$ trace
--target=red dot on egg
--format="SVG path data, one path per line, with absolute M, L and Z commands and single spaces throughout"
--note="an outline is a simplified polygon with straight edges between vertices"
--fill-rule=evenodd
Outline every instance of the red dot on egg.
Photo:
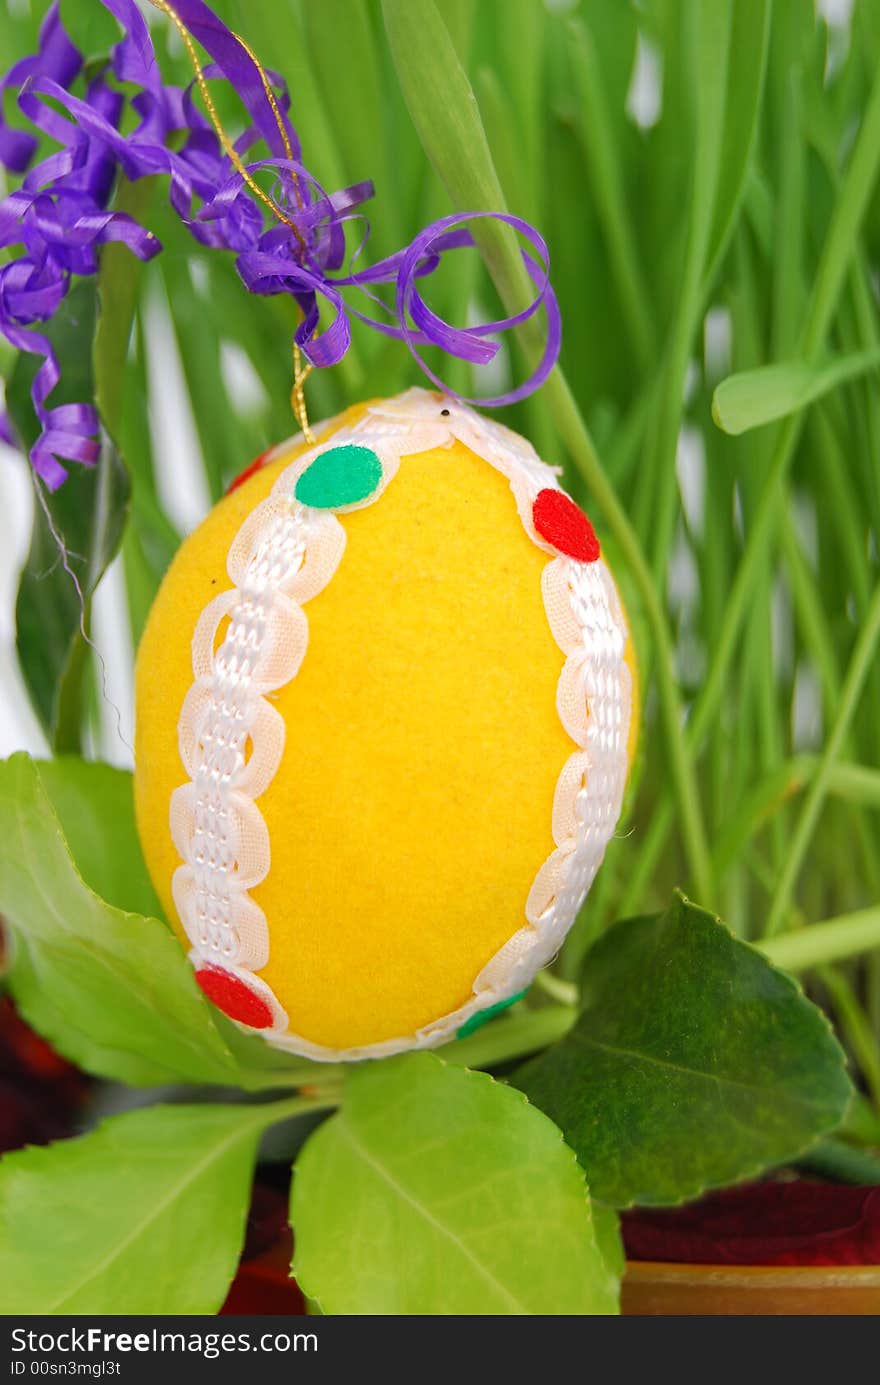
M 600 557 L 600 545 L 589 519 L 570 497 L 561 490 L 546 488 L 538 493 L 533 506 L 533 522 L 536 533 L 546 542 L 561 553 L 582 562 L 594 562 Z
M 208 966 L 196 971 L 195 978 L 206 997 L 229 1018 L 255 1029 L 264 1029 L 272 1027 L 274 1020 L 271 1008 L 262 997 L 257 994 L 238 977 L 220 967 Z

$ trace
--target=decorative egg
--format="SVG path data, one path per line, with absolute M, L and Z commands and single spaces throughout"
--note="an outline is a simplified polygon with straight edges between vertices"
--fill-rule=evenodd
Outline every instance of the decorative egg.
M 591 523 L 524 439 L 443 395 L 414 389 L 394 399 L 358 405 L 315 430 L 316 443 L 295 439 L 263 455 L 183 544 L 162 583 L 143 635 L 137 662 L 136 800 L 139 828 L 150 873 L 207 997 L 238 1024 L 280 1048 L 315 1059 L 360 1059 L 443 1043 L 520 994 L 558 950 L 588 891 L 618 818 L 635 735 L 634 662 L 624 612 Z

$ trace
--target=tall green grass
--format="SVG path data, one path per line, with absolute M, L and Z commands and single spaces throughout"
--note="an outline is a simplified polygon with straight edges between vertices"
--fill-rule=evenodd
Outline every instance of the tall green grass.
M 677 883 L 787 965 L 808 972 L 880 1104 L 880 658 L 880 437 L 877 174 L 880 154 L 880 0 L 856 0 L 850 30 L 830 30 L 806 0 L 598 0 L 545 5 L 535 0 L 216 0 L 216 8 L 288 82 L 307 163 L 327 187 L 370 176 L 377 183 L 370 254 L 386 254 L 447 210 L 503 206 L 534 221 L 547 238 L 565 326 L 561 367 L 540 395 L 507 412 L 509 423 L 532 437 L 594 519 L 625 595 L 642 663 L 644 731 L 625 818 L 557 969 L 573 979 L 586 946 L 615 918 L 661 907 Z M 123 550 L 134 638 L 178 537 L 160 499 L 148 424 L 145 305 L 161 287 L 169 305 L 212 498 L 255 454 L 293 429 L 288 405 L 290 304 L 247 298 L 227 257 L 202 252 L 173 220 L 158 187 L 139 196 L 166 253 L 134 278 L 132 353 L 123 388 L 109 403 L 134 483 L 133 511 Z M 357 327 L 352 352 L 340 368 L 313 376 L 307 397 L 316 419 L 370 393 L 392 393 L 420 379 L 405 349 Z M 432 289 L 432 304 L 458 322 L 497 300 L 520 303 L 524 277 L 508 237 L 487 230 L 481 242 L 491 279 L 471 254 L 446 267 Z M 660 74 L 660 111 L 647 126 L 630 115 L 637 54 Z M 4 60 L 32 47 L 37 20 L 21 2 L 0 17 Z M 250 363 L 264 391 L 248 403 L 217 385 L 231 347 Z M 714 421 L 712 395 L 725 376 L 794 361 L 793 373 L 748 376 L 720 393 Z M 441 365 L 456 390 L 478 393 L 484 384 L 456 362 Z M 163 35 L 157 42 L 169 75 L 188 78 L 176 44 Z M 519 376 L 535 347 L 528 334 L 505 356 L 506 368 Z M 74 30 L 95 22 L 91 0 L 64 0 Z

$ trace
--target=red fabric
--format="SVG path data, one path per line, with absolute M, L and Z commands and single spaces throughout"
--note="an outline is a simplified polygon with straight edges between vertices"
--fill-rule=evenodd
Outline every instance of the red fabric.
M 304 1300 L 297 1284 L 289 1275 L 289 1250 L 277 1247 L 262 1256 L 240 1266 L 221 1310 L 220 1315 L 304 1315 L 306 1311 Z
M 43 1144 L 73 1134 L 79 1108 L 84 1103 L 90 1083 L 88 1079 L 58 1054 L 23 1021 L 7 996 L 0 999 L 0 1154 L 31 1144 Z
M 789 1182 L 767 1182 L 716 1192 L 687 1207 L 671 1209 L 639 1209 L 623 1214 L 622 1229 L 628 1258 L 639 1260 L 705 1264 L 779 1265 L 880 1265 L 880 1187 L 853 1186 L 798 1180 Z
M 595 562 L 600 557 L 600 546 L 590 521 L 577 505 L 563 492 L 550 487 L 539 492 L 533 504 L 533 522 L 537 534 L 559 552 L 582 562 Z
M 208 999 L 230 1018 L 255 1029 L 264 1029 L 272 1026 L 273 1016 L 269 1005 L 238 977 L 218 967 L 206 967 L 196 972 L 196 980 Z
M 263 467 L 271 449 L 268 449 L 262 453 L 239 474 L 230 484 L 227 489 L 226 494 L 230 494 L 249 479 Z
M 292 1257 L 292 1235 L 288 1224 L 287 1197 L 277 1190 L 258 1183 L 255 1187 L 246 1230 L 246 1238 L 239 1268 L 220 1313 L 224 1315 L 261 1315 L 306 1314 L 304 1299 L 295 1281 L 289 1277 Z

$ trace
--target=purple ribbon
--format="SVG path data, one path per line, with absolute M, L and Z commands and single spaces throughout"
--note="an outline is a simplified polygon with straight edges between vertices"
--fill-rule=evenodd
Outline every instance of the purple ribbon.
M 171 207 L 200 244 L 235 252 L 238 273 L 250 293 L 292 295 L 303 315 L 294 337 L 307 360 L 317 367 L 336 365 L 350 347 L 352 316 L 406 344 L 428 379 L 445 388 L 420 354 L 427 344 L 475 365 L 491 362 L 500 347 L 496 337 L 532 318 L 543 307 L 546 317 L 546 342 L 541 359 L 525 383 L 495 399 L 471 401 L 493 406 L 519 401 L 545 381 L 559 354 L 561 335 L 559 308 L 549 280 L 549 255 L 543 238 L 524 220 L 503 213 L 473 212 L 445 217 L 422 230 L 408 247 L 370 267 L 345 271 L 345 223 L 357 214 L 366 231 L 351 264 L 358 262 L 370 230 L 357 208 L 374 193 L 368 180 L 328 195 L 301 162 L 300 143 L 288 116 L 289 98 L 282 81 L 270 73 L 278 116 L 254 60 L 203 0 L 173 0 L 181 21 L 213 60 L 204 75 L 225 77 L 239 94 L 251 122 L 235 146 L 240 159 L 261 141 L 269 154 L 246 165 L 249 175 L 271 166 L 277 176 L 273 196 L 286 221 L 270 221 L 194 101 L 194 83 L 183 89 L 163 83 L 148 27 L 134 0 L 100 0 L 124 30 L 107 64 L 79 96 L 73 92 L 84 62 L 60 22 L 58 0 L 53 1 L 40 32 L 38 53 L 17 63 L 0 83 L 0 93 L 18 87 L 18 105 L 30 124 L 60 147 L 31 169 L 38 139 L 6 125 L 0 104 L 0 163 L 24 176 L 21 187 L 0 202 L 0 247 L 18 247 L 17 257 L 0 268 L 0 330 L 15 348 L 43 356 L 31 390 L 41 433 L 30 455 L 37 474 L 53 491 L 66 479 L 64 460 L 93 465 L 99 452 L 97 411 L 91 404 L 46 405 L 61 373 L 51 341 L 32 324 L 49 322 L 68 292 L 72 277 L 97 273 L 99 246 L 120 240 L 142 261 L 162 249 L 156 237 L 126 214 L 107 210 L 118 177 L 168 176 Z M 532 302 L 520 312 L 476 327 L 456 328 L 431 311 L 419 287 L 449 252 L 475 245 L 466 223 L 489 218 L 510 226 L 526 242 L 520 253 L 536 291 Z M 372 316 L 345 303 L 343 289 L 360 289 L 384 316 Z M 123 135 L 121 125 L 127 105 L 137 118 L 133 130 Z M 393 284 L 393 303 L 387 305 L 374 290 Z M 185 136 L 178 148 L 169 147 L 172 133 Z M 322 300 L 332 310 L 320 328 Z

